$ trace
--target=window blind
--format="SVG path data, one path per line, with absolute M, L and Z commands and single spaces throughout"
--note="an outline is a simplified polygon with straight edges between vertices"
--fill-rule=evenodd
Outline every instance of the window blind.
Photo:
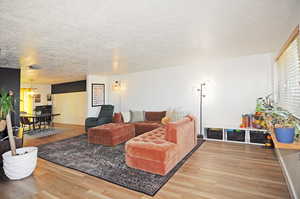
M 287 110 L 293 114 L 300 119 L 300 64 L 299 60 L 300 54 L 300 41 L 298 35 L 289 45 L 285 51 L 282 54 L 277 61 L 277 86 L 278 84 L 277 93 L 278 105 Z

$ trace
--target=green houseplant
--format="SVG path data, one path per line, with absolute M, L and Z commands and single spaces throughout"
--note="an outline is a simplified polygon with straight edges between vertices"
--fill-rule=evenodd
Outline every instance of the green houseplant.
M 0 132 L 5 130 L 5 127 L 8 127 L 7 128 L 11 150 L 12 155 L 15 156 L 16 154 L 16 149 L 15 140 L 13 134 L 11 119 L 11 115 L 10 114 L 13 110 L 13 99 L 12 95 L 9 94 L 11 93 L 4 91 L 6 90 L 1 90 L 0 97 Z
M 6 175 L 9 179 L 14 180 L 18 180 L 30 176 L 36 167 L 37 159 L 37 147 L 24 147 L 16 149 L 15 138 L 14 138 L 10 114 L 13 110 L 14 101 L 13 100 L 13 92 L 7 92 L 2 90 L 0 94 L 1 94 L 0 99 L 0 116 L 3 124 L 6 123 L 11 151 L 8 151 L 2 154 L 3 160 L 3 168 Z M 5 122 L 2 121 L 5 120 Z

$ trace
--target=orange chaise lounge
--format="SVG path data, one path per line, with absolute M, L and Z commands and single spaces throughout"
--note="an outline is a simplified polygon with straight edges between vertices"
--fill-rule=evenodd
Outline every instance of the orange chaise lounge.
M 197 138 L 195 128 L 195 118 L 191 116 L 186 116 L 185 118 L 179 121 L 175 122 L 171 122 L 164 126 L 143 134 L 132 139 L 127 142 L 125 146 L 126 154 L 126 164 L 130 167 L 161 175 L 165 175 L 195 147 L 197 143 Z

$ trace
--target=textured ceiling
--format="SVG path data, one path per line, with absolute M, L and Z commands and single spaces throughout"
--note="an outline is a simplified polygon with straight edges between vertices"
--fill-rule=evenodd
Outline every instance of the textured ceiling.
M 72 80 L 83 79 L 87 73 L 98 74 L 126 73 L 163 67 L 167 67 L 196 62 L 202 59 L 238 56 L 275 51 L 282 42 L 283 35 L 286 36 L 291 30 L 291 17 L 299 7 L 299 0 L 283 0 L 279 1 L 269 0 L 167 0 L 131 0 L 127 1 L 107 0 L 0 0 L 0 7 L 0 66 L 18 68 L 33 64 L 39 65 L 42 69 L 38 71 L 22 70 L 22 81 L 27 82 L 32 78 L 34 82 L 45 83 L 63 82 Z

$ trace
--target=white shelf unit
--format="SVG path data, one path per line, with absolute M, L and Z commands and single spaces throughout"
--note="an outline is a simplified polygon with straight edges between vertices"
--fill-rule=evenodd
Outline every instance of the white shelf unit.
M 264 129 L 248 128 L 244 128 L 226 127 L 204 127 L 204 138 L 205 140 L 209 140 L 225 142 L 240 143 L 247 144 L 260 145 L 264 145 L 263 143 L 253 142 L 251 142 L 250 138 L 250 134 L 253 133 L 259 132 L 263 134 L 266 134 L 268 131 Z M 239 141 L 229 140 L 228 137 L 228 130 L 240 130 L 245 132 L 245 134 L 244 141 Z M 207 130 L 210 129 L 221 129 L 222 131 L 222 138 L 208 138 L 207 135 Z

